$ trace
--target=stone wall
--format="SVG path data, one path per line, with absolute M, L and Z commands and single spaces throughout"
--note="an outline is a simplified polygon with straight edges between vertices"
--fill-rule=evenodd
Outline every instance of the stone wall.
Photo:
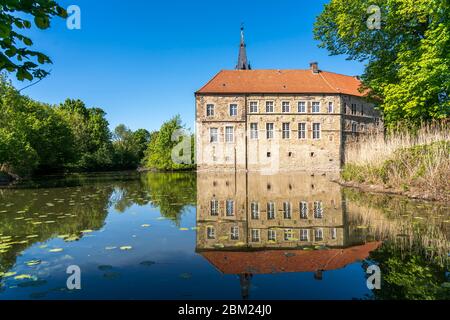
M 338 171 L 342 165 L 345 145 L 351 138 L 374 131 L 381 127 L 376 125 L 379 115 L 372 105 L 361 98 L 337 94 L 333 95 L 322 94 L 318 95 L 275 95 L 271 94 L 225 95 L 215 95 L 196 95 L 197 164 L 199 170 L 233 170 L 266 171 L 270 172 L 287 171 Z M 232 127 L 234 132 L 233 141 L 229 142 L 225 141 L 225 127 Z M 210 143 L 210 128 L 217 128 L 219 135 L 218 142 Z M 266 123 L 274 123 L 274 138 L 267 139 Z M 313 123 L 320 124 L 320 139 L 313 139 Z M 299 137 L 299 123 L 306 123 L 306 135 L 305 140 Z M 206 110 L 208 104 L 214 105 L 214 116 L 207 116 Z M 230 116 L 230 104 L 236 104 L 238 108 L 236 116 Z M 289 124 L 289 138 L 283 137 L 283 123 Z M 251 135 L 251 124 L 257 124 L 257 138 Z M 313 112 L 312 108 L 313 102 L 321 103 L 319 112 Z M 266 112 L 266 105 L 268 101 L 273 103 L 273 112 Z M 305 102 L 305 113 L 299 112 L 298 107 L 299 102 Z M 282 107 L 283 103 L 289 103 L 290 108 L 289 112 L 283 112 Z M 357 132 L 352 132 L 352 123 L 357 123 Z M 351 104 L 356 104 L 356 113 L 352 114 Z M 251 103 L 257 104 L 257 110 L 250 110 Z M 333 106 L 333 110 L 327 109 L 330 102 Z

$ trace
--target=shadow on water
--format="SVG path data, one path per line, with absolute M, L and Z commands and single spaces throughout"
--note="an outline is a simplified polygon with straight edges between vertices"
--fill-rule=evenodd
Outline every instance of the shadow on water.
M 356 298 L 369 299 L 448 299 L 449 205 L 413 201 L 399 197 L 367 194 L 332 183 L 329 176 L 301 174 L 282 174 L 267 176 L 256 174 L 184 173 L 136 173 L 77 175 L 38 180 L 30 183 L 0 190 L 0 296 L 24 298 L 18 293 L 27 292 L 30 299 L 48 297 L 49 292 L 35 292 L 32 288 L 44 285 L 49 278 L 32 275 L 31 283 L 13 279 L 22 269 L 48 259 L 51 268 L 50 253 L 40 250 L 60 239 L 59 247 L 67 254 L 76 255 L 85 270 L 94 262 L 94 251 L 110 263 L 97 267 L 104 273 L 103 280 L 120 282 L 129 277 L 130 281 L 145 274 L 149 285 L 139 281 L 132 291 L 134 298 L 178 298 L 175 292 L 185 285 L 190 297 L 223 298 L 225 289 L 237 285 L 240 289 L 239 297 L 287 298 L 280 293 L 274 295 L 270 287 L 255 289 L 254 282 L 267 275 L 274 286 L 281 280 L 277 275 L 293 275 L 310 274 L 316 283 L 327 283 L 327 275 L 342 269 L 347 277 L 364 277 L 355 281 L 364 283 Z M 95 287 L 81 292 L 78 298 L 109 298 L 111 293 L 108 286 L 94 277 L 94 272 L 86 272 Z M 382 290 L 365 290 L 365 269 L 372 264 L 378 264 L 382 272 Z M 128 256 L 104 252 L 108 241 L 125 243 L 137 235 L 136 244 L 122 249 L 133 249 Z M 152 235 L 136 232 L 136 223 L 145 228 L 150 217 L 155 221 L 162 219 L 168 223 L 151 225 Z M 197 270 L 200 280 L 194 288 L 186 283 Z M 363 272 L 355 276 L 349 268 L 357 263 Z M 175 280 L 161 280 L 169 273 L 179 273 Z M 197 209 L 190 228 L 185 227 L 191 220 L 191 211 Z M 66 298 L 67 292 L 59 291 L 55 298 Z M 114 269 L 116 264 L 122 266 L 123 277 Z M 217 283 L 219 287 L 208 287 L 206 279 Z M 142 259 L 161 255 L 161 261 Z M 180 272 L 181 268 L 192 268 L 193 272 Z M 23 261 L 25 256 L 30 259 L 37 256 L 40 260 Z M 315 298 L 339 297 L 320 295 Z M 185 260 L 181 260 L 180 252 L 184 252 Z M 17 286 L 23 291 L 14 294 Z M 294 294 L 291 298 L 306 298 Z

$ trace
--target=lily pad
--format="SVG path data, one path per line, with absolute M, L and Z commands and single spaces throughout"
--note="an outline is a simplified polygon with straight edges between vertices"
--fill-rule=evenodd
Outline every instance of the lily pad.
M 61 252 L 64 250 L 61 248 L 53 248 L 55 249 L 50 249 L 49 252 L 54 253 Z
M 125 250 L 123 251 L 130 250 L 132 249 L 132 246 L 122 246 L 121 245 L 120 250 Z
M 149 267 L 157 263 L 153 261 L 144 261 L 139 264 L 142 266 Z

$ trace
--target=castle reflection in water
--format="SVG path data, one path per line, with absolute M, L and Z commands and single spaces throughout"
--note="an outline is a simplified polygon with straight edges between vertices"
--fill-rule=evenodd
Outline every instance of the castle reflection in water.
M 332 182 L 333 176 L 302 173 L 283 173 L 275 175 L 263 175 L 256 173 L 218 173 L 204 172 L 197 175 L 197 251 L 223 274 L 235 274 L 240 276 L 243 299 L 249 296 L 250 280 L 254 274 L 263 274 L 287 272 L 313 272 L 315 279 L 322 280 L 324 271 L 342 268 L 349 264 L 367 258 L 370 253 L 381 244 L 365 233 L 361 233 L 357 225 L 353 225 L 349 222 L 346 204 L 341 188 L 337 183 Z

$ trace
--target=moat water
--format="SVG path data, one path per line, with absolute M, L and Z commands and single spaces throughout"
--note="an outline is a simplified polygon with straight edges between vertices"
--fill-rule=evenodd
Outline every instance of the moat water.
M 74 175 L 62 178 L 48 178 L 9 188 L 0 189 L 0 299 L 277 299 L 450 299 L 449 273 L 450 231 L 450 205 L 415 201 L 400 197 L 370 194 L 340 187 L 328 175 L 294 174 L 264 175 L 252 174 L 131 173 L 123 174 Z M 79 266 L 81 290 L 70 290 L 67 286 L 69 266 Z M 376 282 L 367 269 L 374 265 L 379 268 L 380 289 L 371 289 Z

